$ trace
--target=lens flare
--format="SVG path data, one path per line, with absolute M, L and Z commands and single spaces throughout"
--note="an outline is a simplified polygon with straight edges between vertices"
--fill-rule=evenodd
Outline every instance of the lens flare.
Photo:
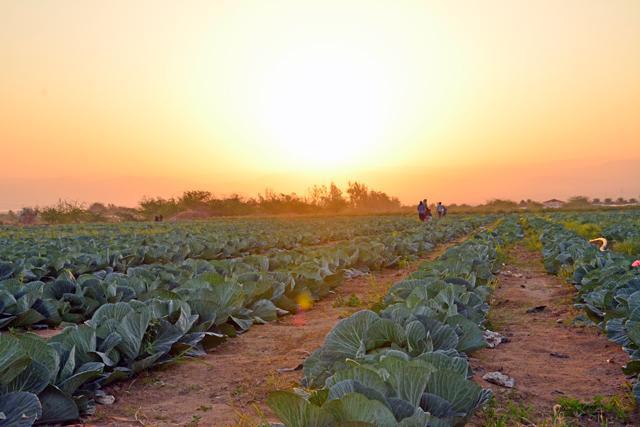
M 311 296 L 308 292 L 302 292 L 297 296 L 296 301 L 299 310 L 304 311 L 308 310 L 312 307 L 313 303 L 313 300 Z

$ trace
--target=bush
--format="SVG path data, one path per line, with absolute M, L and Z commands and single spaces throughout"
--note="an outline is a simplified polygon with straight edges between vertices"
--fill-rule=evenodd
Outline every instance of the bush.
M 73 202 L 62 200 L 60 200 L 56 205 L 43 208 L 40 213 L 42 220 L 47 223 L 56 224 L 62 224 L 84 222 L 99 222 L 107 220 L 102 213 L 85 209 L 84 205 L 77 202 Z
M 625 254 L 634 257 L 640 256 L 640 240 L 637 239 L 633 240 L 626 240 L 619 242 L 614 243 L 613 249 L 617 252 Z
M 26 207 L 21 210 L 19 215 L 18 216 L 19 222 L 24 225 L 30 225 L 35 223 L 37 218 L 38 212 L 38 208 L 34 208 Z
M 575 221 L 567 221 L 562 224 L 568 229 L 575 232 L 575 233 L 588 240 L 602 236 L 603 231 L 601 227 L 595 224 L 591 223 L 582 223 Z

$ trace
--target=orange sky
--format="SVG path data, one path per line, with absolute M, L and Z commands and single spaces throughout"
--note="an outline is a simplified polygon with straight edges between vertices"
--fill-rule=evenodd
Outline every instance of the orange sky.
M 423 197 L 451 202 L 481 202 L 494 197 L 541 199 L 577 195 L 640 197 L 640 1 L 632 0 L 377 1 L 234 1 L 4 0 L 0 4 L 0 210 L 53 203 L 59 198 L 133 205 L 144 195 L 172 196 L 190 188 L 208 189 L 217 194 L 254 195 L 267 187 L 304 194 L 311 184 L 358 179 L 411 203 Z

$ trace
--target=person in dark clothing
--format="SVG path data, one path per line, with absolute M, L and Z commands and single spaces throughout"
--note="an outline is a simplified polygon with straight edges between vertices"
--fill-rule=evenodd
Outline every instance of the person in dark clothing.
M 426 213 L 427 209 L 425 203 L 424 205 L 423 201 L 420 201 L 417 209 L 420 221 L 424 222 L 426 217 Z

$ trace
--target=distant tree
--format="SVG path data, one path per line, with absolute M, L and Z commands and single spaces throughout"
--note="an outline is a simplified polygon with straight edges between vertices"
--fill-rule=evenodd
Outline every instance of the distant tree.
M 22 208 L 18 216 L 20 223 L 24 225 L 30 225 L 35 223 L 39 212 L 37 208 L 26 207 Z
M 535 201 L 531 199 L 527 199 L 527 209 L 530 210 L 538 210 L 543 209 L 544 206 L 543 203 Z
M 387 211 L 392 210 L 399 209 L 401 205 L 400 200 L 394 197 L 389 197 L 385 192 L 371 190 L 368 197 L 367 206 L 370 210 Z
M 627 201 L 631 204 L 637 204 L 638 202 L 639 201 L 635 198 L 631 198 Z
M 612 204 L 613 202 L 612 198 L 607 197 L 607 198 L 604 199 L 604 204 Z
M 362 211 L 393 211 L 401 209 L 401 202 L 395 197 L 391 197 L 381 191 L 369 190 L 366 185 L 358 182 L 349 182 L 347 192 L 349 195 L 349 202 L 352 208 Z
M 348 205 L 348 203 L 343 196 L 342 190 L 338 187 L 335 183 L 331 182 L 328 193 L 323 202 L 324 207 L 328 210 L 332 212 L 339 212 L 345 209 Z
M 622 197 L 618 197 L 616 200 L 616 204 L 618 204 L 623 205 L 621 204 L 625 204 L 628 202 Z
M 40 215 L 43 221 L 54 224 L 61 224 L 85 222 L 96 222 L 105 221 L 106 219 L 102 213 L 93 211 L 86 209 L 84 204 L 76 201 L 61 200 L 55 205 L 45 207 L 41 209 Z
M 94 202 L 96 203 L 93 203 L 89 206 L 88 211 L 98 214 L 103 214 L 107 211 L 107 207 L 103 204 L 98 202 Z
M 325 185 L 318 186 L 320 185 L 315 185 L 308 190 L 308 194 L 309 202 L 315 206 L 320 207 L 320 208 L 324 207 L 324 202 L 329 196 L 329 191 Z
M 569 198 L 567 202 L 563 207 L 573 209 L 578 208 L 582 208 L 587 207 L 591 205 L 589 198 L 585 196 L 583 196 L 577 195 L 579 196 L 574 196 Z
M 593 200 L 592 198 L 592 204 L 600 204 L 601 202 L 602 201 L 598 198 L 594 198 Z
M 219 199 L 215 198 L 211 198 L 207 203 L 208 210 L 211 215 L 243 215 L 255 213 L 257 209 L 257 202 L 253 199 L 244 200 L 239 194 L 233 194 L 225 198 Z
M 366 202 L 368 198 L 368 187 L 364 184 L 354 181 L 356 182 L 349 182 L 347 192 L 349 195 L 349 201 L 352 207 L 359 209 L 365 208 Z
M 141 214 L 148 219 L 152 219 L 155 215 L 161 215 L 167 218 L 174 215 L 182 209 L 174 198 L 167 199 L 143 197 L 139 204 Z
M 195 209 L 205 207 L 208 202 L 213 198 L 212 193 L 208 191 L 196 190 L 191 191 L 185 191 L 178 201 L 178 204 L 184 209 Z
M 402 208 L 399 199 L 388 196 L 385 192 L 371 190 L 364 184 L 357 182 L 349 183 L 348 200 L 340 188 L 333 181 L 329 186 L 323 185 L 316 185 L 310 188 L 306 197 L 301 197 L 294 193 L 278 193 L 269 188 L 255 198 L 244 199 L 236 194 L 226 198 L 216 198 L 208 191 L 196 190 L 186 191 L 178 198 L 155 198 L 145 197 L 139 202 L 139 207 L 134 213 L 137 218 L 151 219 L 160 215 L 166 218 L 171 218 L 181 211 L 197 209 L 199 213 L 204 213 L 209 216 L 220 215 L 244 215 L 258 213 L 278 214 L 291 213 L 315 213 L 321 211 L 336 213 L 351 208 L 366 212 L 387 211 L 398 210 Z
M 266 189 L 264 195 L 260 194 L 258 197 L 258 205 L 263 212 L 271 214 L 290 213 L 308 213 L 313 212 L 313 206 L 294 193 L 289 194 L 281 193 L 276 193 L 270 189 Z
M 518 203 L 511 200 L 497 199 L 493 199 L 482 205 L 477 208 L 481 211 L 498 212 L 505 212 L 514 211 L 518 209 Z

